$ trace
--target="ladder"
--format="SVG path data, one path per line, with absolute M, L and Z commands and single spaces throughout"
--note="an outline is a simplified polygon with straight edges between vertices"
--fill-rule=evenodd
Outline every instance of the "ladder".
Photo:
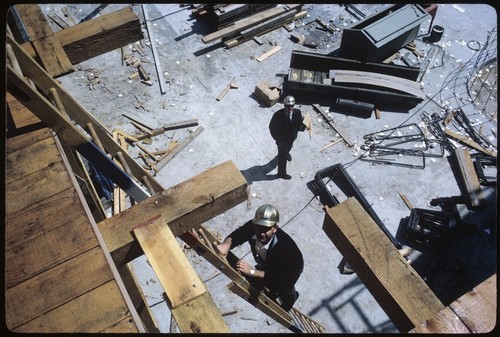
M 244 299 L 280 324 L 294 332 L 313 333 L 323 333 L 324 327 L 294 307 L 288 313 L 283 309 L 263 292 L 254 287 L 244 276 L 237 271 L 234 267 L 239 259 L 230 251 L 226 257 L 222 257 L 217 254 L 215 247 L 220 243 L 215 236 L 210 233 L 202 224 L 179 236 L 183 241 L 196 250 L 196 252 L 233 281 L 228 285 L 228 289 Z

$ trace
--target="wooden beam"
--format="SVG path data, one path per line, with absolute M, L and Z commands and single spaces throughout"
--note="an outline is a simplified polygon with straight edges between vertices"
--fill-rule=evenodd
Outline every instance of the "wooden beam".
M 156 169 L 157 173 L 160 170 L 167 164 L 190 143 L 205 129 L 201 126 L 201 125 L 197 127 L 195 131 L 190 134 L 182 143 L 177 146 L 171 151 L 166 155 L 160 159 L 156 165 Z
M 159 55 L 156 48 L 156 44 L 152 30 L 151 24 L 150 22 L 148 13 L 144 4 L 141 5 L 147 30 L 154 59 L 157 72 L 158 80 L 160 87 L 160 91 L 162 95 L 166 93 L 165 81 L 163 72 L 161 67 Z
M 190 119 L 192 120 L 188 120 L 174 123 L 170 123 L 161 127 L 150 130 L 153 136 L 159 135 L 167 131 L 183 128 L 194 126 L 198 126 L 198 120 L 196 119 Z M 141 136 L 136 136 L 136 141 L 142 140 L 151 137 L 148 135 L 139 135 Z
M 31 42 L 46 71 L 53 77 L 69 73 L 73 71 L 73 67 L 71 62 L 67 56 L 60 42 L 52 30 L 48 22 L 39 5 L 35 4 L 17 4 L 15 7 L 30 37 Z
M 463 188 L 471 207 L 480 207 L 484 205 L 485 201 L 484 193 L 482 191 L 480 183 L 471 158 L 469 150 L 465 148 L 460 149 L 454 149 L 454 156 L 459 169 L 459 171 Z
M 133 232 L 158 278 L 168 298 L 168 304 L 182 333 L 228 333 L 229 330 L 208 291 L 185 255 L 175 237 L 163 217 L 159 216 L 134 227 Z
M 487 149 L 486 149 L 471 139 L 468 138 L 453 131 L 448 128 L 444 128 L 443 130 L 445 134 L 453 138 L 470 147 L 474 149 L 482 152 L 495 158 L 498 157 L 496 153 Z
M 431 318 L 445 307 L 414 269 L 407 263 L 405 259 L 387 236 L 363 208 L 356 198 L 351 197 L 345 201 L 331 208 L 327 208 L 323 228 L 325 232 L 352 267 L 358 276 L 386 313 L 397 328 L 402 332 L 407 332 L 424 320 Z
M 144 38 L 139 18 L 130 6 L 119 10 L 78 24 L 54 33 L 54 37 L 59 41 L 72 64 L 77 64 L 89 59 L 137 41 Z M 37 56 L 36 52 L 30 42 L 22 44 L 22 48 L 33 58 Z
M 99 227 L 115 262 L 121 264 L 128 262 L 142 254 L 139 248 L 133 246 L 134 240 L 131 234 L 132 227 L 137 224 L 142 223 L 155 216 L 161 214 L 175 236 L 179 235 L 200 224 L 220 214 L 246 200 L 247 182 L 241 173 L 230 160 L 209 169 L 179 184 L 136 204 L 120 213 L 99 223 Z
M 345 134 L 341 128 L 336 125 L 334 121 L 330 121 L 325 111 L 317 104 L 313 104 L 314 109 L 322 115 L 323 117 L 327 122 L 334 130 L 334 131 L 338 133 L 341 138 L 347 143 L 347 145 L 351 147 L 354 146 L 354 142 L 353 144 L 349 139 L 345 137 Z
M 364 84 L 386 88 L 397 90 L 412 95 L 421 99 L 425 98 L 424 92 L 420 88 L 420 84 L 414 81 L 399 77 L 378 73 L 361 71 L 347 70 L 330 70 L 329 77 L 333 79 L 335 83 L 355 83 Z
M 453 302 L 431 319 L 424 321 L 409 332 L 416 333 L 448 334 L 451 333 L 490 333 L 494 329 L 497 322 L 496 316 L 497 308 L 497 297 L 496 273 Z

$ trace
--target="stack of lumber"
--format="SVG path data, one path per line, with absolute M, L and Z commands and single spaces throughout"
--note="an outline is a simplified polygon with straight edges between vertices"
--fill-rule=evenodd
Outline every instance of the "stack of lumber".
M 193 8 L 192 13 L 200 19 L 205 19 L 218 30 L 232 24 L 239 19 L 243 17 L 249 16 L 272 7 L 276 7 L 276 4 L 204 4 Z
M 302 11 L 302 4 L 290 4 L 286 5 L 273 6 L 257 12 L 250 12 L 250 15 L 237 15 L 238 20 L 234 21 L 229 25 L 215 31 L 202 37 L 203 43 L 209 43 L 217 40 L 221 40 L 227 48 L 230 48 L 290 23 L 306 15 L 308 11 Z M 219 11 L 226 6 L 216 9 Z

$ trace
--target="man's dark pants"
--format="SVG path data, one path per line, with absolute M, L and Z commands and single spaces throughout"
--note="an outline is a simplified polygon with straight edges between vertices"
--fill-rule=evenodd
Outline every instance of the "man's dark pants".
M 278 175 L 282 175 L 287 174 L 286 166 L 287 164 L 287 158 L 291 149 L 292 149 L 293 143 L 294 142 L 277 142 L 278 152 Z

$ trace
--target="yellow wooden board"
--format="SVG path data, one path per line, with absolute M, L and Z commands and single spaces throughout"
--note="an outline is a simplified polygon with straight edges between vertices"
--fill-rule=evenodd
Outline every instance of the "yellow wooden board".
M 155 219 L 133 228 L 133 231 L 143 250 L 165 291 L 170 302 L 171 307 L 174 308 L 206 292 L 206 288 L 190 264 L 163 217 L 159 217 Z

